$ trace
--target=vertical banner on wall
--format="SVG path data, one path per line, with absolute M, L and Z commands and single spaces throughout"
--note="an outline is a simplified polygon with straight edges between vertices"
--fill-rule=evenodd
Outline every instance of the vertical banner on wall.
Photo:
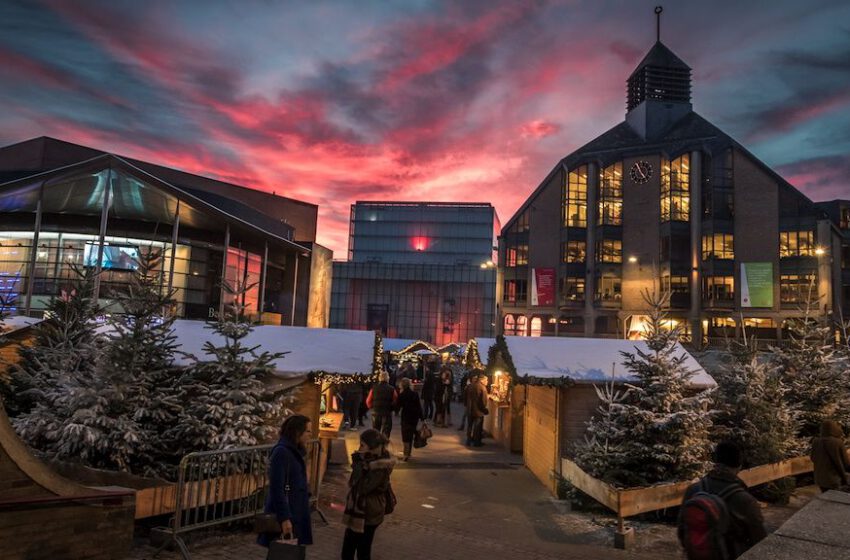
M 555 302 L 555 268 L 534 268 L 532 271 L 532 283 L 531 306 L 552 306 Z
M 769 262 L 752 262 L 750 263 L 741 263 L 740 285 L 741 295 L 741 307 L 749 307 L 768 308 L 773 307 L 773 294 L 774 290 L 773 273 L 773 263 Z

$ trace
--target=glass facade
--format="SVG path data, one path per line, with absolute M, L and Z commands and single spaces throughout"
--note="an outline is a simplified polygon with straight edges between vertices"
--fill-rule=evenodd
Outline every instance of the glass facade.
M 492 336 L 496 325 L 496 302 L 495 235 L 500 226 L 493 207 L 488 204 L 448 203 L 358 202 L 352 206 L 348 262 L 334 262 L 333 269 L 330 328 L 378 330 L 388 337 L 418 339 L 434 343 L 464 342 L 475 336 Z M 503 249 L 502 262 L 515 269 L 528 264 L 528 216 L 524 212 L 513 225 L 511 241 Z M 527 298 L 525 281 L 514 280 L 504 293 L 514 298 Z
M 569 171 L 562 198 L 562 205 L 563 223 L 565 227 L 587 228 L 587 199 L 588 177 L 588 169 L 587 165 L 583 165 Z
M 671 161 L 662 159 L 661 182 L 661 222 L 678 221 L 689 221 L 690 196 L 689 155 L 685 154 Z
M 618 162 L 605 168 L 600 171 L 598 214 L 597 221 L 598 225 L 622 225 L 622 210 L 623 198 L 622 185 L 623 181 L 622 170 L 622 162 Z
M 734 236 L 730 233 L 713 233 L 715 234 L 702 236 L 702 260 L 717 259 L 734 259 Z
M 815 256 L 815 240 L 813 231 L 782 231 L 779 235 L 780 258 L 801 257 L 810 257 Z
M 160 288 L 165 294 L 171 285 L 175 305 L 173 311 L 178 318 L 207 319 L 217 316 L 222 304 L 222 279 L 230 284 L 250 286 L 241 302 L 250 316 L 258 317 L 262 289 L 267 302 L 281 299 L 281 294 L 293 282 L 285 277 L 286 262 L 293 249 L 282 249 L 277 239 L 258 230 L 230 224 L 216 209 L 204 205 L 194 198 L 189 202 L 180 198 L 184 194 L 139 178 L 123 168 L 111 168 L 60 176 L 42 188 L 38 183 L 21 186 L 15 193 L 0 193 L 0 200 L 7 205 L 16 204 L 16 212 L 3 214 L 0 235 L 0 291 L 15 297 L 17 311 L 39 316 L 51 298 L 77 278 L 76 269 L 97 268 L 100 254 L 99 302 L 108 307 L 115 290 L 126 287 L 137 265 L 135 260 L 141 251 L 154 251 L 162 256 L 159 263 Z M 274 285 L 261 286 L 264 247 L 268 247 L 267 277 L 280 280 Z M 226 237 L 230 242 L 225 260 L 224 249 Z

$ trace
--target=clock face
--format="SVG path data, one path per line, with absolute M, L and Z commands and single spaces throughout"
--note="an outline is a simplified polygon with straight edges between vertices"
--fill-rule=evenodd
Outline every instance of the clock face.
M 645 161 L 637 161 L 632 166 L 630 170 L 630 176 L 633 181 L 638 184 L 643 184 L 649 181 L 652 176 L 653 169 L 650 163 Z

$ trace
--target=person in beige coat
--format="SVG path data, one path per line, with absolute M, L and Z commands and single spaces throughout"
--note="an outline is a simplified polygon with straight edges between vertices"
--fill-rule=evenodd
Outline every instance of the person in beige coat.
M 841 426 L 836 422 L 829 419 L 821 423 L 820 435 L 812 440 L 811 458 L 814 464 L 814 474 L 815 482 L 823 492 L 830 490 L 837 490 L 847 485 L 848 481 L 848 471 L 850 471 L 850 458 L 845 447 L 844 436 Z

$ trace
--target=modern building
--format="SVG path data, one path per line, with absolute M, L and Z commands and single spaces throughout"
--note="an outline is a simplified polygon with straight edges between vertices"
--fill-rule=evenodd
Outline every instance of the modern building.
M 315 243 L 318 206 L 43 136 L 0 149 L 0 293 L 13 300 L 19 314 L 40 316 L 48 301 L 75 277 L 74 267 L 100 270 L 96 296 L 108 306 L 111 289 L 127 282 L 141 248 L 151 247 L 162 252 L 162 290 L 174 291 L 178 317 L 206 320 L 218 314 L 229 296 L 224 284 L 250 286 L 244 297 L 248 312 L 268 323 L 292 325 L 326 326 L 329 306 L 331 252 Z
M 333 283 L 330 327 L 338 328 L 379 330 L 387 337 L 417 339 L 439 344 L 460 341 L 464 342 L 475 336 L 491 336 L 495 325 L 495 240 L 500 227 L 495 209 L 488 203 L 357 202 L 351 208 L 348 262 L 333 262 Z
M 691 68 L 658 40 L 628 78 L 625 120 L 559 161 L 501 231 L 499 268 L 500 328 L 506 335 L 638 337 L 647 316 L 646 292 L 671 293 L 669 315 L 695 342 L 721 337 L 743 327 L 763 340 L 781 338 L 783 320 L 800 315 L 800 307 L 812 284 L 822 309 L 834 314 L 846 304 L 850 277 L 842 274 L 842 232 L 848 232 L 847 203 L 818 206 L 740 144 L 693 110 L 691 99 Z

